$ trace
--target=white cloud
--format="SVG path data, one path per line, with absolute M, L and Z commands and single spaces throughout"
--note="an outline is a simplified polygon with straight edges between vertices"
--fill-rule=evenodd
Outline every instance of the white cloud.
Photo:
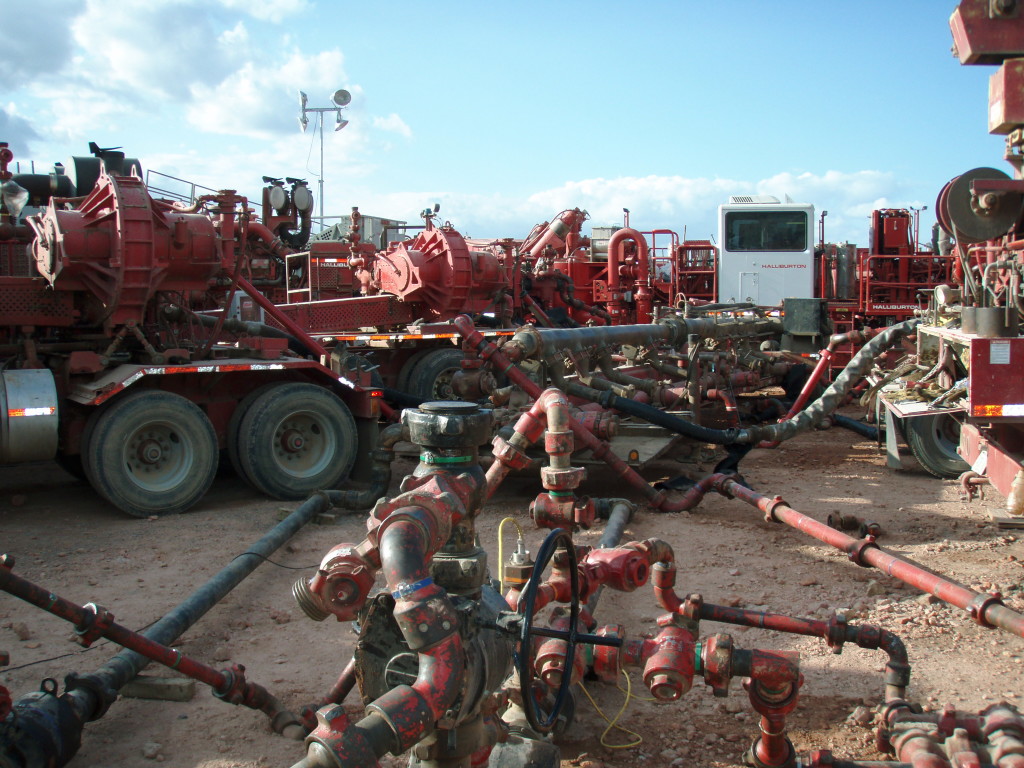
M 344 78 L 343 57 L 339 49 L 309 55 L 294 52 L 283 61 L 270 61 L 259 64 L 249 61 L 213 85 L 197 81 L 190 86 L 190 101 L 187 111 L 188 121 L 206 132 L 239 135 L 266 140 L 280 134 L 297 130 L 296 119 L 299 113 L 297 94 L 300 88 L 310 93 L 331 93 Z
M 225 31 L 218 36 L 218 43 L 227 50 L 248 50 L 250 39 L 248 30 L 243 22 L 239 21 L 233 28 Z
M 33 126 L 46 126 L 38 131 L 61 143 L 80 143 L 83 139 L 120 142 L 124 132 L 122 128 L 140 107 L 129 89 L 123 88 L 113 90 L 95 87 L 86 82 L 69 83 L 44 80 L 34 86 L 34 94 L 44 106 L 33 117 Z
M 406 138 L 412 138 L 412 129 L 404 122 L 400 116 L 395 113 L 392 113 L 385 117 L 373 117 L 373 126 L 384 131 L 396 133 Z
M 259 20 L 279 23 L 289 16 L 295 15 L 310 8 L 310 3 L 306 0 L 220 0 L 220 4 L 229 10 L 244 12 Z
M 629 208 L 631 225 L 642 230 L 670 228 L 693 239 L 717 237 L 717 207 L 734 194 L 772 194 L 784 200 L 787 194 L 797 202 L 811 202 L 819 213 L 827 208 L 826 235 L 828 240 L 866 243 L 870 212 L 876 208 L 917 204 L 901 198 L 903 185 L 890 174 L 873 171 L 842 172 L 833 170 L 822 173 L 781 173 L 766 179 L 717 179 L 658 176 L 584 179 L 567 182 L 560 186 L 517 197 L 506 194 L 491 195 L 434 189 L 388 194 L 345 190 L 345 203 L 358 204 L 367 214 L 415 219 L 419 211 L 436 200 L 442 203 L 441 216 L 449 218 L 459 231 L 475 237 L 525 236 L 534 223 L 550 219 L 566 208 L 580 207 L 590 212 L 592 225 L 622 224 L 624 208 Z
M 98 0 L 90 0 L 86 11 L 72 23 L 72 32 L 81 52 L 80 66 L 82 78 L 100 88 L 118 89 L 128 87 L 140 99 L 180 99 L 188 96 L 190 82 L 206 79 L 220 79 L 229 72 L 233 64 L 231 51 L 217 44 L 220 33 L 212 15 L 200 12 L 189 3 L 146 0 L 126 0 L 116 5 Z

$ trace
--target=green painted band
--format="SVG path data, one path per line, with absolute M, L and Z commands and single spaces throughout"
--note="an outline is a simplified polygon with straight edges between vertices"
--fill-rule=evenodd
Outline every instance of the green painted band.
M 420 455 L 420 461 L 424 463 L 439 464 L 445 464 L 468 463 L 473 461 L 473 456 L 444 457 L 425 453 Z

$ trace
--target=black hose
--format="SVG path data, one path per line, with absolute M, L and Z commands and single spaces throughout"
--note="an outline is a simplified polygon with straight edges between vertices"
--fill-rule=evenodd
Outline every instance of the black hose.
M 749 338 L 778 335 L 783 330 L 780 319 L 758 316 L 720 319 L 703 317 L 693 318 L 664 317 L 653 324 L 597 326 L 564 329 L 560 328 L 527 329 L 516 333 L 509 343 L 522 350 L 523 357 L 542 359 L 561 359 L 567 350 L 581 350 L 587 347 L 605 347 L 626 344 L 651 344 L 660 342 L 679 347 L 693 335 L 708 339 Z
M 326 492 L 333 506 L 349 510 L 360 510 L 372 508 L 378 500 L 385 496 L 390 485 L 392 475 L 391 466 L 394 460 L 394 445 L 399 441 L 406 438 L 406 431 L 403 425 L 395 423 L 383 429 L 378 437 L 378 446 L 372 453 L 373 463 L 370 472 L 370 483 L 367 488 L 360 490 L 330 490 Z
M 834 414 L 830 417 L 835 425 L 843 427 L 869 439 L 877 440 L 879 436 L 879 432 L 877 427 L 856 420 L 839 414 Z
M 289 343 L 289 347 L 311 359 L 319 359 L 319 353 L 309 347 L 302 340 L 283 330 L 261 323 L 228 318 L 224 320 L 222 327 L 225 332 L 261 337 L 286 339 Z M 164 314 L 167 319 L 174 321 L 183 321 L 187 318 L 197 322 L 204 327 L 211 328 L 216 326 L 219 320 L 217 316 L 191 312 L 180 307 L 172 305 L 164 308 Z
M 742 430 L 737 428 L 721 430 L 698 425 L 653 406 L 615 395 L 610 392 L 601 393 L 599 403 L 644 420 L 667 429 L 678 434 L 703 442 L 724 445 L 740 442 Z M 574 389 L 570 384 L 570 390 Z
M 416 408 L 427 401 L 423 399 L 397 389 L 388 387 L 382 387 L 381 390 L 386 401 L 401 408 Z
M 779 441 L 789 439 L 819 423 L 839 406 L 848 392 L 870 369 L 879 354 L 916 327 L 920 320 L 912 319 L 885 329 L 863 346 L 820 397 L 791 419 L 774 424 L 746 428 L 714 429 L 698 425 L 649 405 L 618 396 L 610 392 L 601 392 L 574 382 L 559 380 L 555 381 L 567 394 L 585 399 L 636 417 L 684 436 L 707 443 L 723 445 L 739 444 L 756 444 L 762 441 Z
M 606 549 L 617 547 L 624 533 L 625 527 L 630 521 L 636 506 L 624 499 L 603 499 L 598 501 L 608 508 L 608 521 L 598 545 L 599 548 Z M 598 514 L 600 517 L 602 510 L 599 505 Z
M 65 693 L 59 696 L 52 692 L 30 694 L 15 702 L 12 714 L 0 726 L 0 765 L 4 768 L 33 768 L 38 765 L 62 766 L 73 758 L 79 747 L 84 724 L 101 718 L 116 698 L 116 692 L 136 676 L 150 663 L 149 659 L 133 651 L 124 650 L 94 672 L 83 676 L 69 674 L 65 679 Z M 184 601 L 141 634 L 146 638 L 169 646 L 211 609 L 309 521 L 332 506 L 327 495 L 319 493 L 312 496 L 259 540 L 254 543 Z
M 607 514 L 608 520 L 598 546 L 602 549 L 611 549 L 617 547 L 622 538 L 635 510 L 635 505 L 624 499 L 600 499 L 598 503 L 598 517 Z M 587 602 L 587 609 L 591 614 L 595 613 L 604 588 L 601 584 Z
M 791 419 L 771 425 L 747 428 L 739 442 L 779 441 L 788 439 L 820 423 L 825 417 L 836 410 L 858 381 L 870 371 L 876 357 L 903 337 L 913 331 L 921 321 L 917 319 L 911 319 L 887 328 L 879 333 L 861 348 L 821 396 Z

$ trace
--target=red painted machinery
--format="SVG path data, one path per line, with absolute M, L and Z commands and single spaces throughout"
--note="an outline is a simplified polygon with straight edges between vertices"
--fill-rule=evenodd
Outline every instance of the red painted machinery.
M 667 229 L 639 232 L 630 228 L 595 228 L 590 239 L 582 234 L 582 226 L 589 214 L 577 208 L 561 212 L 552 222 L 538 224 L 519 248 L 523 265 L 520 289 L 516 293 L 516 309 L 523 320 L 548 327 L 594 324 L 624 324 L 649 322 L 654 315 L 654 307 L 674 307 L 685 301 L 707 302 L 714 299 L 717 282 L 716 248 L 708 241 L 680 241 L 678 233 Z
M 360 388 L 358 372 L 347 378 L 321 364 L 324 349 L 279 312 L 246 278 L 261 259 L 280 260 L 287 248 L 266 227 L 252 220 L 245 200 L 229 190 L 202 198 L 189 207 L 152 199 L 123 153 L 95 148 L 96 157 L 72 160 L 79 176 L 12 174 L 10 150 L 0 145 L 0 178 L 4 181 L 0 247 L 0 462 L 11 463 L 55 458 L 120 509 L 137 516 L 181 512 L 196 503 L 211 485 L 224 448 L 241 475 L 260 491 L 281 499 L 303 498 L 316 488 L 337 486 L 353 469 L 359 440 L 373 439 L 379 409 L 372 390 Z M 277 319 L 278 327 L 192 311 L 243 295 Z M 25 205 L 41 211 L 21 220 Z
M 1013 178 L 995 168 L 977 168 L 955 177 L 940 192 L 936 206 L 938 222 L 955 243 L 951 284 L 937 289 L 917 330 L 917 343 L 909 360 L 895 370 L 878 373 L 888 420 L 901 424 L 908 442 L 923 465 L 935 475 L 961 478 L 965 496 L 972 497 L 978 485 L 989 481 L 1005 498 L 1009 514 L 1024 514 L 1024 390 L 1018 368 L 1024 359 L 1024 340 L 1019 335 L 1020 317 L 1024 304 L 1020 278 L 1024 275 L 1024 179 L 1024 100 L 1024 20 L 1019 3 L 963 0 L 950 18 L 955 50 L 962 63 L 998 65 L 989 83 L 989 132 L 1007 137 L 1005 158 L 1013 168 Z M 891 461 L 896 462 L 894 446 L 890 446 Z

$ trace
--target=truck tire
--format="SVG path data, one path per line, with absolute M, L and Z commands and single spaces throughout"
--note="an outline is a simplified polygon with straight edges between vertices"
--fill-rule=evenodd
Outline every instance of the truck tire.
M 84 472 L 93 488 L 116 507 L 135 517 L 175 514 L 188 510 L 205 495 L 212 483 L 217 469 L 218 446 L 214 428 L 204 412 L 196 405 L 180 395 L 159 390 L 143 390 L 114 401 L 93 415 L 82 450 Z
M 419 362 L 427 355 L 436 350 L 428 349 L 424 349 L 415 352 L 407 358 L 397 374 L 395 387 L 398 391 L 409 394 L 410 378 L 413 371 Z
M 225 449 L 231 466 L 238 477 L 247 480 L 246 473 L 242 466 L 239 455 L 239 432 L 242 420 L 253 402 L 269 389 L 280 385 L 280 383 L 271 383 L 258 387 L 246 395 L 234 410 L 228 422 L 225 437 Z
M 336 488 L 347 478 L 356 458 L 358 438 L 354 419 L 345 403 L 332 392 L 314 384 L 290 382 L 266 388 L 248 406 L 237 429 L 237 457 L 243 476 L 254 488 L 271 497 L 284 500 L 303 500 L 316 490 Z
M 941 478 L 955 478 L 971 467 L 957 452 L 959 442 L 960 422 L 950 414 L 937 414 L 937 415 L 908 418 L 903 421 L 903 430 L 912 453 L 923 468 L 932 475 Z
M 458 399 L 452 384 L 452 376 L 461 369 L 461 362 L 465 356 L 461 349 L 452 348 L 432 350 L 418 361 L 410 373 L 407 389 L 408 393 L 425 401 L 450 400 Z

